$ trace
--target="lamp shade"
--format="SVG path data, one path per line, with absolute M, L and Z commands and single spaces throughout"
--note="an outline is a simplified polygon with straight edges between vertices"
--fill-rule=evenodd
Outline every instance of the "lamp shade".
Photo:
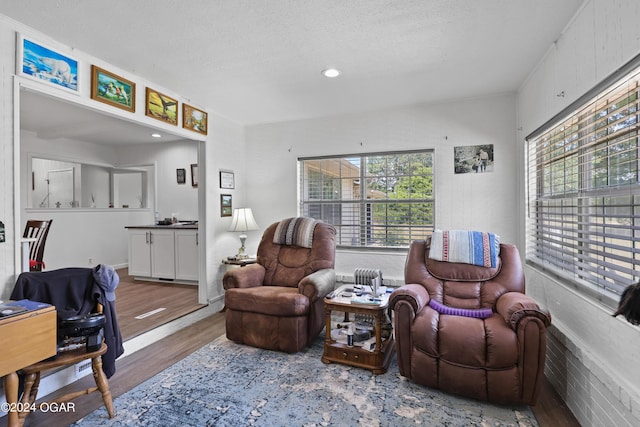
M 232 221 L 228 231 L 243 232 L 253 230 L 258 230 L 259 228 L 254 218 L 251 208 L 235 208 L 233 214 Z

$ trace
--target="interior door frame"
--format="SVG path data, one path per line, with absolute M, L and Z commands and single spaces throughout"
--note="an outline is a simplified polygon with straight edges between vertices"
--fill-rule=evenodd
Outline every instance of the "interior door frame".
M 14 273 L 16 277 L 22 272 L 21 252 L 22 220 L 22 194 L 21 187 L 28 184 L 21 179 L 21 132 L 20 103 L 22 90 L 27 90 L 58 99 L 62 102 L 69 102 L 100 114 L 105 114 L 125 120 L 124 116 L 127 112 L 115 111 L 107 106 L 97 105 L 88 99 L 72 94 L 65 93 L 17 75 L 13 75 L 13 149 L 14 183 L 13 187 L 14 195 L 13 209 L 14 215 L 13 231 L 14 235 Z M 206 221 L 207 216 L 206 197 L 205 161 L 206 139 L 196 138 L 185 130 L 177 129 L 171 133 L 163 128 L 161 132 L 167 132 L 182 136 L 198 144 L 197 156 L 198 170 L 198 185 L 197 190 L 199 219 L 198 236 L 199 242 L 206 242 Z M 199 259 L 198 302 L 202 304 L 208 304 L 206 253 L 206 243 L 198 246 Z M 143 120 L 132 120 L 141 125 L 154 129 L 153 125 Z M 128 115 L 126 120 L 132 121 Z

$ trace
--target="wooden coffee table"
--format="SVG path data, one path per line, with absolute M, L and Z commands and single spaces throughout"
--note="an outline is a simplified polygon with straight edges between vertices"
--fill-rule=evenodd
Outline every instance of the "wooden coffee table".
M 388 306 L 389 294 L 385 293 L 375 298 L 379 301 L 368 301 L 373 296 L 369 293 L 359 297 L 354 293 L 354 285 L 344 285 L 336 290 L 334 298 L 324 298 L 326 326 L 326 332 L 322 362 L 326 364 L 334 362 L 371 370 L 375 374 L 381 374 L 386 372 L 395 349 L 392 331 L 389 330 L 388 337 L 383 337 L 382 331 L 384 322 L 387 318 L 385 312 Z M 352 347 L 333 336 L 331 331 L 336 329 L 336 323 L 342 324 L 355 321 L 358 314 L 373 319 L 373 329 L 372 338 L 375 337 L 375 344 L 371 350 L 365 348 L 356 341 Z M 365 286 L 365 293 L 370 289 Z M 341 317 L 336 321 L 336 315 Z

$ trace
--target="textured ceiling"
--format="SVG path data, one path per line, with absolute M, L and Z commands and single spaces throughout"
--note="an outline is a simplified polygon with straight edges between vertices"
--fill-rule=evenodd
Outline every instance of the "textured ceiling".
M 67 0 L 1 0 L 0 12 L 57 40 L 145 78 L 186 98 L 193 104 L 242 124 L 254 124 L 358 112 L 411 104 L 479 96 L 516 90 L 580 7 L 583 0 L 273 0 L 111 0 L 107 1 Z M 319 74 L 321 70 L 331 66 L 339 68 L 343 73 L 338 79 L 326 79 Z

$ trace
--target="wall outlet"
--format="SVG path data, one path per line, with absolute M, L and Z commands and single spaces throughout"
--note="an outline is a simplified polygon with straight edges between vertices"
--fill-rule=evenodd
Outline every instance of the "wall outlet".
M 75 366 L 75 374 L 76 378 L 80 378 L 85 376 L 92 371 L 91 366 L 92 368 L 92 363 L 91 359 L 90 359 L 77 363 Z
M 92 265 L 93 263 L 92 258 L 88 258 L 88 265 Z

